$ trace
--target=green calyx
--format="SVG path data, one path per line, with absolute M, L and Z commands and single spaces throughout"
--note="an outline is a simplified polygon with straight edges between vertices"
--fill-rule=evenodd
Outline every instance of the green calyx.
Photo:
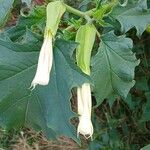
M 44 39 L 47 39 L 52 37 L 53 36 L 50 30 L 45 29 L 44 35 Z
M 62 16 L 66 10 L 66 8 L 62 2 L 60 1 L 53 1 L 55 2 L 50 2 L 47 6 L 47 15 L 46 30 L 49 30 L 47 31 L 51 32 L 51 33 L 54 37 L 56 33 L 60 22 L 60 20 Z
M 96 27 L 95 29 L 94 25 L 90 24 L 86 24 L 86 25 L 81 26 L 77 32 L 76 38 L 76 42 L 80 43 L 79 44 L 76 50 L 76 56 L 77 64 L 81 69 L 83 72 L 89 75 L 90 75 L 90 64 L 91 52 L 94 44 L 96 33 Z

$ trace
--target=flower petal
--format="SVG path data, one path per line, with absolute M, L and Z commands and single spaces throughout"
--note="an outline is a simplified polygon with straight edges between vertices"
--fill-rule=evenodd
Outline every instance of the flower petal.
M 92 139 L 93 131 L 93 126 L 91 120 L 88 116 L 83 115 L 80 117 L 80 121 L 77 129 L 77 135 L 79 135 L 79 133 L 83 135 L 85 135 L 83 136 L 87 139 L 91 137 Z
M 45 39 L 40 52 L 38 62 L 37 70 L 34 78 L 31 84 L 31 87 L 36 88 L 34 87 L 38 84 L 43 85 L 47 85 L 49 83 L 50 73 L 52 67 L 53 57 L 52 42 L 52 36 L 47 36 Z
M 89 138 L 91 137 L 92 139 L 93 131 L 93 126 L 91 120 L 91 112 L 92 106 L 91 91 L 90 84 L 88 83 L 84 83 L 81 88 L 78 88 L 77 90 L 78 106 L 78 114 L 80 115 L 79 118 L 79 122 L 77 130 L 77 135 L 79 135 L 79 133 L 83 135 L 84 135 L 84 137 L 88 139 Z

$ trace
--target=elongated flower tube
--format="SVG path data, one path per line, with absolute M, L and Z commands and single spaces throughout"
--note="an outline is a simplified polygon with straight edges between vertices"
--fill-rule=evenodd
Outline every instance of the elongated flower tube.
M 61 1 L 56 1 L 54 2 L 50 2 L 47 6 L 47 12 L 46 27 L 45 31 L 44 40 L 39 56 L 38 62 L 37 69 L 35 76 L 31 84 L 31 88 L 34 89 L 36 85 L 47 85 L 49 82 L 50 74 L 52 66 L 53 58 L 53 51 L 52 40 L 53 38 L 56 34 L 59 24 L 60 20 L 66 9 L 64 5 Z
M 37 69 L 35 76 L 31 84 L 31 87 L 33 87 L 33 90 L 37 84 L 42 85 L 47 85 L 49 82 L 49 77 L 52 66 L 53 58 L 52 40 L 52 36 L 51 33 L 47 33 L 49 34 L 45 35 L 45 38 L 40 52 L 39 57 Z
M 89 138 L 91 137 L 92 139 L 93 130 L 93 126 L 91 120 L 91 106 L 92 108 L 91 93 L 90 84 L 88 83 L 84 83 L 82 86 L 77 89 L 78 93 L 77 91 L 78 107 L 78 112 L 80 116 L 79 117 L 79 124 L 77 129 L 77 133 L 79 136 L 79 133 L 83 135 L 84 135 L 84 137 L 88 139 Z
M 91 119 L 92 100 L 91 99 L 91 91 L 90 84 L 88 83 L 84 83 L 82 86 L 77 88 L 77 100 L 78 106 L 79 122 L 77 130 L 77 135 L 82 134 L 86 139 L 91 138 L 92 140 L 93 131 L 93 127 Z M 85 25 L 80 27 L 80 28 L 77 33 L 76 38 L 76 42 L 80 43 L 79 44 L 78 48 L 77 46 L 76 56 L 77 64 L 81 69 L 84 73 L 90 75 L 90 61 L 92 48 L 95 40 L 96 31 L 95 27 L 91 24 L 87 24 Z

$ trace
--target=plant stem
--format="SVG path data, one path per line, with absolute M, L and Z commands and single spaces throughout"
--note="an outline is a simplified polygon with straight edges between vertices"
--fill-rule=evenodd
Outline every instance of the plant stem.
M 85 17 L 86 14 L 85 13 L 78 10 L 72 7 L 65 4 L 65 6 L 68 12 L 69 12 L 81 17 Z
M 78 16 L 86 19 L 89 24 L 90 22 L 91 24 L 92 20 L 90 17 L 95 9 L 92 9 L 88 11 L 84 12 L 78 10 L 66 4 L 64 4 L 68 12 L 72 13 Z
M 97 9 L 95 8 L 92 9 L 85 12 L 85 14 L 89 16 L 92 16 L 93 12 Z
M 68 12 L 69 12 L 81 17 L 85 17 L 85 15 L 91 16 L 94 10 L 96 10 L 96 8 L 89 10 L 85 12 L 80 11 L 66 4 L 65 5 L 65 6 Z

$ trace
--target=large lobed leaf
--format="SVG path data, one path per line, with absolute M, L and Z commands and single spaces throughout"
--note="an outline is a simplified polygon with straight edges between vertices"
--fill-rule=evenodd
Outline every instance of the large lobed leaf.
M 13 6 L 14 0 L 0 0 L 0 27 L 4 25 L 11 10 Z
M 135 84 L 134 77 L 134 71 L 135 67 L 139 64 L 139 62 L 136 58 L 131 49 L 132 49 L 132 43 L 131 39 L 127 38 L 124 37 L 126 36 L 121 36 L 117 37 L 113 32 L 109 32 L 101 37 L 101 42 L 99 47 L 98 52 L 93 59 L 92 66 L 92 78 L 94 82 L 94 92 L 96 97 L 99 104 L 106 98 L 119 95 L 123 97 L 125 99 L 131 87 Z
M 121 25 L 121 29 L 123 32 L 127 32 L 129 30 L 134 27 L 137 29 L 137 35 L 141 35 L 149 24 L 150 24 L 150 10 L 147 9 L 147 0 L 138 0 L 140 1 L 136 1 L 136 3 L 127 3 L 129 4 L 125 7 L 117 6 L 119 7 L 114 8 L 111 14 L 111 16 L 119 21 Z
M 2 32 L 0 35 L 1 41 L 1 45 L 7 47 L 7 48 L 17 52 L 28 52 L 39 51 L 39 47 L 42 45 L 42 41 L 43 37 L 40 35 L 32 32 L 31 30 L 27 29 L 23 31 L 26 32 L 20 35 L 21 37 L 21 42 L 12 42 L 10 39 L 9 33 L 8 35 L 7 32 Z M 8 42 L 9 39 L 9 44 Z
M 76 133 L 74 127 L 71 125 L 70 120 L 73 116 L 75 116 L 70 107 L 71 89 L 74 87 L 79 86 L 85 82 L 88 82 L 87 76 L 83 74 L 76 66 L 71 58 L 73 51 L 77 45 L 73 43 L 61 40 L 57 40 L 54 47 L 54 60 L 51 74 L 50 78 L 50 82 L 48 86 L 37 86 L 35 90 L 31 91 L 29 88 L 32 80 L 35 74 L 38 57 L 38 52 L 27 52 L 25 47 L 22 46 L 19 52 L 14 51 L 16 45 L 16 49 L 18 44 L 14 44 L 13 49 L 11 49 L 12 44 L 11 42 L 11 46 L 8 46 L 10 41 L 6 42 L 5 40 L 6 47 L 4 44 L 4 41 L 0 40 L 0 126 L 6 129 L 14 128 L 24 126 L 28 126 L 38 130 L 42 129 L 45 134 L 50 138 L 62 135 L 66 135 L 72 139 L 76 140 Z

